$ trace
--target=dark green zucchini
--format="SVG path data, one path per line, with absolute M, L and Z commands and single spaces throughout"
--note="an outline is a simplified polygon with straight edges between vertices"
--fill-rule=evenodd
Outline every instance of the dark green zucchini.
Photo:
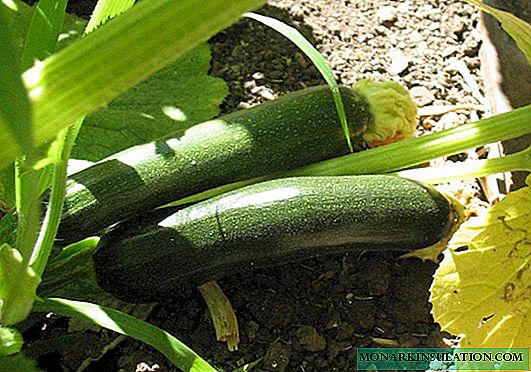
M 71 242 L 96 233 L 103 228 L 128 217 L 206 190 L 230 183 L 288 170 L 348 153 L 349 151 L 332 96 L 327 86 L 320 86 L 293 93 L 254 108 L 237 112 L 190 128 L 180 138 L 173 138 L 131 148 L 69 177 L 66 194 L 64 211 L 58 234 L 59 242 Z M 341 94 L 345 109 L 353 144 L 360 144 L 363 132 L 371 119 L 366 103 L 350 89 L 341 87 Z
M 276 265 L 295 260 L 352 250 L 411 250 L 428 246 L 435 243 L 448 234 L 453 224 L 452 204 L 432 187 L 411 180 L 390 176 L 351 176 L 347 177 L 307 177 L 280 179 L 251 185 L 187 207 L 167 217 L 162 217 L 157 223 L 140 227 L 123 224 L 103 235 L 94 257 L 98 282 L 103 289 L 131 302 L 148 302 L 229 274 L 259 267 Z

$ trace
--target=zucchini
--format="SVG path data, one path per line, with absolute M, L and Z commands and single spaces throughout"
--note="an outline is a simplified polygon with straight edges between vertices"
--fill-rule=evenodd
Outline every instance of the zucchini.
M 320 86 L 288 94 L 274 101 L 197 125 L 187 130 L 181 137 L 158 141 L 128 149 L 69 177 L 66 193 L 64 210 L 58 234 L 59 242 L 71 242 L 96 233 L 103 228 L 129 217 L 168 203 L 221 185 L 284 171 L 348 153 L 349 149 L 338 116 L 332 96 L 327 86 Z M 363 132 L 372 118 L 366 102 L 349 88 L 340 88 L 353 145 L 361 144 Z
M 169 216 L 164 216 L 155 223 L 142 223 L 140 229 L 127 223 L 119 225 L 102 236 L 94 257 L 97 280 L 102 289 L 130 302 L 146 302 L 220 278 L 231 273 L 317 256 L 354 250 L 412 250 L 432 245 L 449 234 L 453 221 L 452 203 L 430 186 L 411 180 L 390 176 L 347 176 L 343 177 L 306 177 L 279 179 L 256 184 L 229 192 L 182 209 Z

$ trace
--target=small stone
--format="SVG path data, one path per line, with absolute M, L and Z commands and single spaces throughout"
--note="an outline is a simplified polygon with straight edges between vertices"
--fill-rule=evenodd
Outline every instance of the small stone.
M 326 341 L 324 337 L 320 334 L 317 331 L 314 327 L 310 326 L 301 326 L 296 332 L 299 342 L 304 349 L 308 351 L 314 352 L 318 352 L 323 351 L 326 347 Z
M 260 327 L 259 324 L 253 321 L 249 321 L 246 325 L 245 330 L 248 340 L 252 342 L 256 339 L 257 333 Z
M 262 369 L 266 371 L 273 371 L 284 372 L 288 366 L 290 357 L 290 352 L 288 348 L 283 344 L 279 342 L 273 342 L 269 347 L 266 352 L 263 358 L 262 363 Z
M 258 94 L 264 99 L 269 101 L 275 99 L 275 96 L 270 90 L 266 89 L 262 89 L 264 90 L 260 90 Z
M 389 52 L 389 56 L 391 60 L 390 70 L 389 72 L 394 75 L 398 75 L 403 72 L 409 67 L 410 59 L 406 56 L 403 53 L 403 52 L 397 49 L 394 49 Z
M 412 97 L 416 103 L 418 107 L 422 107 L 432 103 L 435 99 L 434 95 L 430 90 L 423 86 L 415 86 L 410 89 L 409 92 Z
M 302 20 L 304 16 L 304 11 L 300 5 L 296 4 L 291 7 L 290 11 L 293 16 L 294 19 L 297 20 Z
M 447 47 L 441 52 L 441 55 L 445 58 L 450 56 L 456 53 L 459 49 L 457 46 L 451 45 Z
M 264 73 L 260 72 L 255 72 L 254 74 L 253 72 L 252 78 L 256 80 L 259 80 L 264 79 L 265 76 Z
M 458 125 L 459 123 L 459 117 L 457 113 L 453 112 L 450 112 L 445 114 L 441 117 L 437 123 L 438 130 L 440 130 L 452 128 Z
M 376 15 L 378 22 L 378 23 L 389 26 L 397 20 L 397 16 L 398 10 L 395 8 L 391 6 L 382 6 L 377 10 Z

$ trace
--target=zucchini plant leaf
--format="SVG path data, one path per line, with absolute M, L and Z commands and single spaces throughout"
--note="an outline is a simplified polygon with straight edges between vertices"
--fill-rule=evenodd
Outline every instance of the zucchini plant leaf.
M 23 337 L 17 329 L 10 327 L 6 327 L 0 326 L 0 356 L 6 355 L 10 355 L 18 353 L 22 349 L 23 341 Z
M 465 0 L 469 3 L 476 6 L 485 12 L 495 17 L 500 22 L 502 27 L 515 41 L 519 48 L 524 54 L 531 65 L 531 25 L 523 20 L 508 12 L 489 6 L 478 0 Z
M 33 106 L 33 136 L 38 147 L 58 135 L 59 131 L 84 116 L 109 103 L 118 96 L 147 78 L 234 22 L 245 12 L 262 5 L 265 0 L 237 0 L 229 2 L 218 0 L 145 0 L 88 35 L 24 72 L 23 77 Z M 7 134 L 0 130 L 0 169 L 8 165 L 24 150 L 11 142 Z M 6 127 L 2 117 L 0 127 Z
M 2 142 L 6 145 L 6 141 L 18 151 L 23 149 L 32 150 L 33 146 L 31 127 L 32 122 L 31 111 L 31 106 L 26 88 L 21 78 L 21 65 L 17 54 L 18 48 L 13 37 L 14 20 L 18 11 L 17 6 L 8 7 L 2 2 L 0 2 L 0 41 L 0 80 L 0 133 L 4 133 L 6 137 Z
M 129 147 L 155 140 L 173 133 L 177 135 L 194 124 L 210 119 L 219 113 L 219 106 L 228 92 L 227 84 L 221 79 L 208 76 L 211 60 L 209 47 L 205 42 L 184 55 L 168 67 L 158 72 L 142 83 L 136 86 L 117 98 L 107 106 L 87 116 L 80 131 L 72 157 L 81 160 L 96 161 Z
M 21 60 L 23 51 L 25 45 L 28 32 L 36 6 L 30 6 L 22 1 L 18 0 L 12 0 L 18 11 L 9 13 L 10 21 L 12 24 L 12 32 L 11 37 L 16 47 L 15 54 L 16 60 Z M 64 16 L 62 31 L 59 35 L 56 50 L 59 50 L 69 45 L 79 38 L 80 38 L 88 21 L 71 14 L 67 13 Z
M 21 353 L 7 356 L 0 356 L 0 371 L 25 372 L 38 372 L 43 371 L 37 367 L 35 361 L 27 357 Z
M 42 60 L 52 54 L 56 49 L 59 34 L 63 26 L 67 1 L 65 0 L 40 0 L 36 5 L 36 11 L 33 12 L 33 16 L 25 42 L 22 60 L 22 67 L 24 70 L 32 66 L 35 60 Z
M 26 266 L 19 251 L 6 244 L 0 245 L 0 323 L 7 325 L 15 324 L 25 319 L 31 310 L 37 289 L 41 279 L 35 274 L 31 268 Z
M 529 289 L 531 285 L 531 193 L 530 186 L 509 194 L 485 214 L 465 222 L 449 242 L 449 248 L 445 251 L 443 260 L 434 277 L 430 300 L 433 305 L 434 319 L 440 324 L 442 329 L 453 334 L 464 335 L 460 343 L 460 347 L 527 347 L 531 338 L 531 293 Z M 531 177 L 527 177 L 527 184 L 531 184 Z

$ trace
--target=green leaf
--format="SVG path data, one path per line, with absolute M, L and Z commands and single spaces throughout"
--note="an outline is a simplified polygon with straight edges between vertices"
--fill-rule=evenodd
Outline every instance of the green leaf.
M 0 245 L 5 243 L 14 246 L 16 238 L 17 218 L 15 211 L 10 211 L 3 216 L 0 220 Z
M 19 372 L 36 372 L 41 370 L 36 367 L 36 362 L 26 357 L 23 354 L 19 353 L 18 354 L 7 356 L 0 356 L 0 371 Z
M 0 210 L 5 211 L 9 210 L 14 207 L 16 203 L 15 198 L 15 169 L 13 164 L 9 166 L 0 170 Z
M 139 340 L 154 347 L 167 357 L 175 366 L 185 371 L 202 372 L 217 371 L 189 348 L 173 336 L 157 327 L 118 311 L 105 307 L 89 303 L 55 298 L 44 298 L 35 301 L 34 311 L 41 312 L 53 312 L 60 315 L 72 317 L 89 321 L 95 324 Z
M 100 27 L 93 32 L 28 70 L 23 75 L 34 109 L 34 119 L 33 132 L 36 144 L 40 145 L 55 137 L 61 129 L 70 125 L 76 120 L 105 105 L 123 93 L 237 20 L 240 15 L 263 4 L 265 0 L 236 0 L 229 2 L 222 0 L 145 0 L 135 5 L 132 9 Z M 12 143 L 4 131 L 0 131 L 0 169 L 9 164 L 22 150 Z M 0 119 L 0 128 L 7 126 Z
M 23 149 L 32 150 L 33 146 L 31 127 L 32 120 L 31 115 L 31 106 L 26 89 L 23 83 L 20 75 L 22 71 L 19 59 L 17 53 L 18 49 L 14 41 L 12 36 L 14 32 L 12 28 L 15 10 L 9 8 L 2 2 L 0 2 L 0 41 L 0 80 L 0 128 L 2 148 L 9 148 L 18 153 Z
M 0 355 L 11 355 L 17 353 L 22 349 L 23 341 L 22 335 L 16 329 L 9 327 L 0 327 Z
M 32 17 L 34 7 L 31 7 L 27 4 L 19 0 L 12 0 L 13 8 L 6 13 L 7 17 L 6 30 L 10 30 L 10 37 L 15 47 L 14 54 L 15 61 L 21 61 L 23 48 L 25 43 L 26 37 Z
M 135 0 L 99 0 L 96 5 L 86 29 L 87 34 L 91 32 L 95 29 L 100 25 L 106 22 L 107 20 L 128 10 L 135 4 Z
M 62 28 L 65 15 L 67 0 L 40 0 L 37 4 L 32 19 L 25 43 L 22 59 L 22 69 L 24 70 L 32 66 L 35 60 L 43 60 L 55 51 L 59 34 Z
M 223 80 L 208 76 L 210 65 L 210 47 L 205 43 L 191 50 L 170 66 L 158 72 L 142 83 L 122 95 L 108 106 L 97 111 L 87 117 L 81 129 L 72 157 L 78 159 L 96 161 L 129 147 L 148 142 L 173 134 L 179 135 L 192 125 L 213 118 L 219 111 L 219 105 L 227 94 L 227 87 Z
M 0 245 L 0 323 L 7 325 L 15 324 L 25 319 L 31 310 L 37 289 L 41 279 L 34 273 L 32 269 L 24 265 L 22 255 L 17 250 L 12 248 L 7 244 Z
M 503 29 L 513 38 L 520 49 L 524 54 L 531 65 L 531 25 L 523 20 L 510 13 L 487 5 L 478 0 L 464 0 L 469 3 L 478 7 L 483 11 L 495 17 L 500 22 Z

